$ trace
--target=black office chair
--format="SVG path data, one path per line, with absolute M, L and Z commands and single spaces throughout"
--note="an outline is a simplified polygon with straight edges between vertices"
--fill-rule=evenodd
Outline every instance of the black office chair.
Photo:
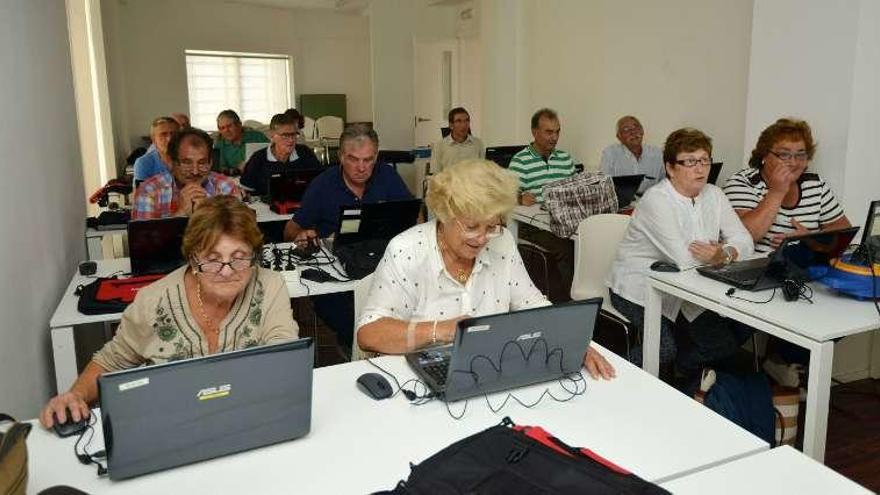
M 485 158 L 496 163 L 503 168 L 508 168 L 510 162 L 513 156 L 528 145 L 515 145 L 513 146 L 499 146 L 487 147 L 485 151 Z
M 397 150 L 380 150 L 378 153 L 377 162 L 391 164 L 396 170 L 399 163 L 413 163 L 415 160 L 415 156 L 411 151 Z

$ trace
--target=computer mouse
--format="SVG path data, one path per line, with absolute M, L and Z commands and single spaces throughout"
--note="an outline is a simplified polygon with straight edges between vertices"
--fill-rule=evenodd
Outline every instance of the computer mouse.
M 376 400 L 380 400 L 388 398 L 393 394 L 393 390 L 387 379 L 379 373 L 366 373 L 358 377 L 357 382 L 357 386 L 363 393 Z
M 68 408 L 66 412 L 67 421 L 64 423 L 59 423 L 57 416 L 53 412 L 53 425 L 52 427 L 58 437 L 64 438 L 77 435 L 83 431 L 88 424 L 88 418 L 83 418 L 79 421 L 73 421 L 71 413 Z
M 656 261 L 650 265 L 650 269 L 654 271 L 663 272 L 679 272 L 680 270 L 678 266 L 672 262 L 660 261 Z
M 339 281 L 325 271 L 313 268 L 303 269 L 301 274 L 301 278 L 307 280 L 319 283 L 324 283 L 332 281 Z

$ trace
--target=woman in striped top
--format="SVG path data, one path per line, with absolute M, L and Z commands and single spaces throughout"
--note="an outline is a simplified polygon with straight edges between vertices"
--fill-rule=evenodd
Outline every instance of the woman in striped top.
M 756 252 L 770 252 L 778 246 L 784 237 L 820 230 L 832 230 L 851 226 L 833 192 L 819 175 L 807 171 L 809 161 L 813 158 L 816 146 L 809 125 L 803 120 L 781 118 L 762 132 L 749 160 L 749 167 L 731 176 L 724 187 L 724 191 L 733 207 L 754 239 Z

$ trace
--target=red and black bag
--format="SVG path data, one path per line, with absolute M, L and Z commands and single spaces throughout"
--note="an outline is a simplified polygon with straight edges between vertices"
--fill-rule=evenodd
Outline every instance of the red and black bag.
M 514 493 L 543 494 L 669 494 L 665 489 L 644 480 L 587 449 L 570 447 L 539 427 L 517 426 L 507 417 L 501 424 L 473 435 L 451 445 L 417 465 L 412 465 L 409 478 L 398 483 L 392 494 L 509 494 Z
M 134 300 L 138 290 L 165 276 L 164 274 L 150 274 L 124 278 L 98 278 L 92 283 L 82 286 L 78 290 L 79 294 L 78 309 L 80 313 L 90 315 L 120 313 Z

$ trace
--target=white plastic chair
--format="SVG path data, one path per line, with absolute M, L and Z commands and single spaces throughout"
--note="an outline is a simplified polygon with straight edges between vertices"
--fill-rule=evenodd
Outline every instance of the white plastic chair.
M 373 274 L 371 274 L 358 281 L 353 290 L 354 296 L 354 311 L 355 319 L 353 333 L 353 340 L 351 354 L 351 360 L 354 361 L 374 356 L 374 354 L 362 350 L 357 343 L 357 324 L 362 308 L 365 303 L 372 284 Z
M 315 129 L 318 139 L 323 142 L 325 140 L 338 140 L 342 133 L 344 125 L 342 118 L 335 116 L 326 115 L 318 118 L 315 122 Z
M 594 297 L 604 298 L 602 308 L 620 319 L 627 321 L 610 304 L 609 292 L 605 284 L 612 264 L 615 258 L 618 245 L 622 239 L 629 223 L 631 216 L 618 214 L 597 214 L 589 217 L 581 221 L 578 227 L 575 257 L 574 274 L 570 295 L 575 300 L 581 300 Z
M 303 128 L 299 131 L 304 141 L 314 141 L 315 139 L 316 121 L 310 117 L 304 115 L 304 121 Z

